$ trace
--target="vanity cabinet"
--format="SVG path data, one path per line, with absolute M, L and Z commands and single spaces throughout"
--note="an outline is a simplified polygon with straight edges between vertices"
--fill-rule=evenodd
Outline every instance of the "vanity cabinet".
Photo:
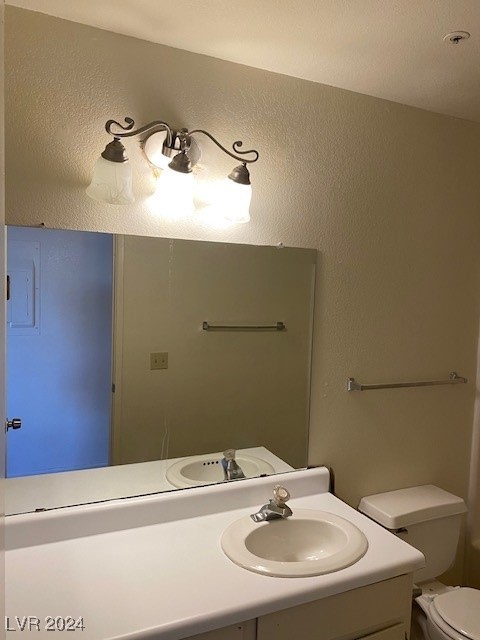
M 412 575 L 404 575 L 301 605 L 286 609 L 235 625 L 194 636 L 194 640 L 294 640 L 298 638 L 302 640 L 405 640 L 409 635 L 411 611 L 412 583 Z

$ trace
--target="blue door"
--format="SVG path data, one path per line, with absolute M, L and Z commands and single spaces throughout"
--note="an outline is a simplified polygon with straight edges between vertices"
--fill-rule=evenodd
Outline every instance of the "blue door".
M 21 418 L 22 428 L 7 430 L 7 476 L 12 477 L 98 467 L 109 463 L 112 374 L 112 317 L 113 237 L 108 234 L 50 230 L 35 228 L 9 227 L 7 233 L 7 270 L 10 286 L 10 298 L 7 303 L 7 416 Z

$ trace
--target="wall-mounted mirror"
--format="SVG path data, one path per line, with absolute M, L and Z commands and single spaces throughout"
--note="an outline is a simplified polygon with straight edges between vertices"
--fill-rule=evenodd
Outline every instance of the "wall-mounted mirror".
M 236 449 L 235 462 L 246 477 L 291 470 L 306 465 L 316 250 L 267 247 L 20 227 L 9 227 L 7 246 L 10 298 L 8 304 L 7 408 L 9 417 L 21 417 L 22 426 L 7 433 L 8 514 L 180 488 L 224 480 L 225 450 Z

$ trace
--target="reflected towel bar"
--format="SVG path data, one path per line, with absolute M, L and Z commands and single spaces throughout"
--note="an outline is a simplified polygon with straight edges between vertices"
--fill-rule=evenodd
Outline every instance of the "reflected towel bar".
M 203 321 L 202 326 L 203 331 L 282 331 L 286 329 L 284 322 L 279 321 L 272 325 L 212 325 L 207 321 Z
M 409 387 L 434 386 L 439 385 L 464 384 L 468 382 L 467 378 L 459 376 L 456 372 L 450 372 L 448 380 L 423 381 L 383 384 L 366 384 L 366 385 L 358 383 L 354 378 L 347 378 L 347 391 L 362 391 L 378 389 L 385 389 Z

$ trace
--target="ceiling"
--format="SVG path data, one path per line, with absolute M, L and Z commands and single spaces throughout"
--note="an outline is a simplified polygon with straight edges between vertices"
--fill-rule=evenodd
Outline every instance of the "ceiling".
M 268 0 L 127 0 L 82 0 L 78 2 L 62 0 L 6 0 L 6 3 L 99 28 L 238 63 L 362 93 L 469 120 L 480 122 L 480 0 Z M 453 31 L 469 31 L 472 37 L 456 45 L 444 42 L 443 36 Z

